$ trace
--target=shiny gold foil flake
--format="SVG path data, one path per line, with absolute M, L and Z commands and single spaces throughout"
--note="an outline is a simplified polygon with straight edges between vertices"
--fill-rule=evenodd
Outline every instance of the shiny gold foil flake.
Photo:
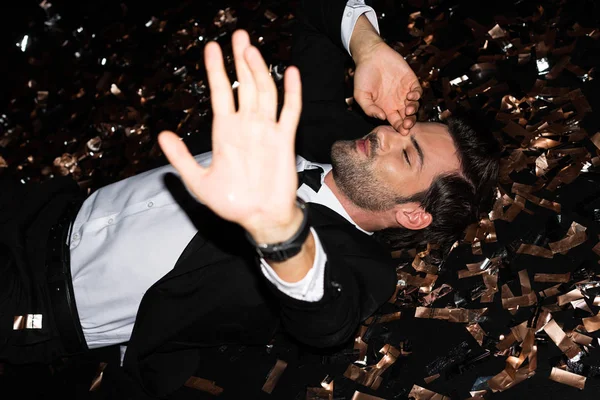
M 405 253 L 404 249 L 399 249 L 401 250 L 396 250 L 391 252 L 391 257 L 394 259 L 401 258 L 404 254 Z
M 415 311 L 415 318 L 434 319 L 439 319 L 457 323 L 470 323 L 477 322 L 480 318 L 487 310 L 487 308 L 479 309 L 449 308 L 439 308 L 417 307 Z
M 397 312 L 376 316 L 372 316 L 366 319 L 365 322 L 366 325 L 369 325 L 373 323 L 383 323 L 392 321 L 400 319 L 402 315 L 402 314 L 401 310 Z
M 564 294 L 557 297 L 557 302 L 558 306 L 562 306 L 573 301 L 584 298 L 583 297 L 583 295 L 579 289 L 574 289 Z
M 502 335 L 498 343 L 496 344 L 496 348 L 501 351 L 507 350 L 509 348 L 515 343 L 516 339 L 515 334 L 512 332 L 507 335 L 506 336 Z
M 333 393 L 334 387 L 334 383 L 333 378 L 328 375 L 321 381 L 321 387 L 332 393 Z
M 554 140 L 547 138 L 539 138 L 532 140 L 529 144 L 529 146 L 533 148 L 544 149 L 549 149 L 560 145 L 561 143 L 560 141 Z
M 403 271 L 397 272 L 398 280 L 404 282 L 406 286 L 410 286 L 418 288 L 420 293 L 429 293 L 437 280 L 438 276 L 433 274 L 427 274 L 423 277 L 412 275 Z
M 216 385 L 214 381 L 213 381 L 198 377 L 192 376 L 185 382 L 184 386 L 205 392 L 209 393 L 216 396 L 220 395 L 224 389 Z
M 471 391 L 470 394 L 472 397 L 469 399 L 466 400 L 484 400 L 488 392 L 487 390 L 479 390 L 477 391 Z
M 427 389 L 418 385 L 414 384 L 408 396 L 410 398 L 416 400 L 448 400 L 451 398 Z
M 497 39 L 508 36 L 507 35 L 506 31 L 503 29 L 497 24 L 493 27 L 493 28 L 488 31 L 488 33 L 492 39 Z
M 478 323 L 474 323 L 466 326 L 467 331 L 472 335 L 479 344 L 481 346 L 483 346 L 483 340 L 485 336 L 486 335 L 484 331 Z
M 13 326 L 13 330 L 34 329 L 42 329 L 42 320 L 43 314 L 28 314 L 26 315 L 14 316 Z
M 505 303 L 510 301 L 515 297 L 511 290 L 507 284 L 503 284 L 501 288 L 501 300 L 502 304 L 505 309 L 507 308 L 512 314 L 516 314 L 518 306 L 512 306 L 504 307 Z
M 367 326 L 363 325 L 361 325 L 357 334 L 354 341 L 354 345 L 353 348 L 358 351 L 358 360 L 363 360 L 365 357 L 366 353 L 368 349 L 368 344 L 362 339 L 367 330 Z
M 539 273 L 535 273 L 534 278 L 534 282 L 557 283 L 555 282 L 565 283 L 570 281 L 571 277 L 571 272 L 566 272 L 568 273 L 561 274 Z
M 515 192 L 520 196 L 524 198 L 532 203 L 537 205 L 551 210 L 558 213 L 561 211 L 561 206 L 559 203 L 540 198 L 529 193 L 520 191 Z
M 521 306 L 530 306 L 534 305 L 537 301 L 537 297 L 534 292 L 531 291 L 531 285 L 529 279 L 528 274 L 526 270 L 522 270 L 518 272 L 521 285 L 522 296 L 509 296 L 507 291 L 504 296 L 503 294 L 502 300 L 502 304 L 503 308 L 508 309 L 514 309 Z
M 549 378 L 550 379 L 556 382 L 568 385 L 580 389 L 584 389 L 586 381 L 586 377 L 566 371 L 560 369 L 555 367 L 553 367 L 551 372 Z
M 385 399 L 375 396 L 366 394 L 358 391 L 354 391 L 356 392 L 354 393 L 351 400 L 385 400 Z
M 600 131 L 598 132 L 596 132 L 590 139 L 593 144 L 599 149 L 600 149 Z
M 445 296 L 453 291 L 453 289 L 450 285 L 446 284 L 442 284 L 441 286 L 435 289 L 421 299 L 421 304 L 424 306 L 428 306 L 438 299 Z
M 89 391 L 96 391 L 100 388 L 102 381 L 104 371 L 107 365 L 108 364 L 104 362 L 100 362 L 98 368 L 90 386 Z
M 489 380 L 488 383 L 489 388 L 494 392 L 504 391 L 514 386 L 535 374 L 536 373 L 528 370 L 530 369 L 526 366 L 516 370 L 511 367 L 507 365 L 504 370 Z
M 568 336 L 576 343 L 584 346 L 588 346 L 592 344 L 594 340 L 595 339 L 591 337 L 583 334 L 576 331 L 572 331 L 568 333 Z
M 587 332 L 594 332 L 600 329 L 600 314 L 598 314 L 592 317 L 582 318 L 582 321 L 584 325 Z
M 432 375 L 427 377 L 423 379 L 425 383 L 429 384 L 437 379 L 441 376 L 438 372 L 437 374 Z
M 525 338 L 529 331 L 529 329 L 527 325 L 527 321 L 524 321 L 524 322 L 518 325 L 511 327 L 511 332 L 514 336 L 516 341 L 520 342 L 524 342 Z
M 486 285 L 486 290 L 482 294 L 480 298 L 480 303 L 488 303 L 493 301 L 495 295 L 498 291 L 498 286 L 497 282 L 498 282 L 497 270 L 492 271 L 488 271 L 482 276 L 485 287 Z
M 549 310 L 542 308 L 538 315 L 537 316 L 537 320 L 535 321 L 535 325 L 534 329 L 535 333 L 537 333 L 543 329 L 543 328 L 552 318 L 551 312 Z
M 379 352 L 384 355 L 376 364 L 363 367 L 359 367 L 353 364 L 349 364 L 344 374 L 345 377 L 354 381 L 361 385 L 366 386 L 374 390 L 378 389 L 382 381 L 381 375 L 392 365 L 396 362 L 397 358 L 401 355 L 409 354 L 402 351 L 404 350 L 391 346 L 390 344 L 386 344 Z
M 529 277 L 528 271 L 524 269 L 519 271 L 518 274 L 521 286 L 522 294 L 526 295 L 531 293 L 532 292 L 531 287 L 531 283 Z
M 333 392 L 324 388 L 320 387 L 308 387 L 306 391 L 306 395 L 305 400 L 333 400 Z
M 571 307 L 572 305 L 573 309 L 580 309 L 585 311 L 589 313 L 592 313 L 591 309 L 588 306 L 585 300 L 586 299 L 580 299 L 571 302 Z
M 521 143 L 529 143 L 534 134 L 513 121 L 508 121 L 503 130 L 507 134 L 516 139 L 521 137 Z M 511 155 L 508 160 L 514 171 L 519 171 L 525 168 L 529 162 L 526 156 L 521 152 L 515 152 L 515 156 Z
M 439 268 L 435 265 L 426 262 L 421 256 L 417 255 L 413 260 L 412 265 L 413 267 L 416 271 L 425 273 L 430 274 L 438 274 L 439 270 Z
M 365 369 L 353 364 L 349 364 L 343 375 L 345 377 L 356 382 L 365 386 L 369 386 L 367 384 L 369 377 Z
M 471 277 L 485 274 L 486 272 L 485 270 L 481 270 L 477 271 L 478 270 L 473 271 L 469 270 L 463 270 L 465 269 L 457 271 L 458 278 L 460 279 L 469 278 Z
M 544 330 L 552 340 L 566 356 L 570 359 L 574 358 L 581 352 L 581 348 L 572 340 L 566 334 L 560 327 L 553 318 L 544 326 Z
M 279 359 L 276 362 L 276 363 L 269 373 L 265 382 L 262 387 L 262 391 L 271 394 L 277 383 L 287 366 L 287 362 Z
M 481 255 L 483 254 L 482 245 L 480 240 L 476 240 L 472 245 L 471 247 L 472 251 L 472 254 L 477 255 Z
M 554 254 L 551 250 L 536 245 L 528 244 L 521 244 L 517 251 L 517 254 L 525 254 L 534 256 L 538 257 L 549 258 L 553 258 Z
M 600 241 L 597 243 L 596 244 L 592 249 L 592 251 L 598 255 L 599 257 L 600 255 Z M 599 262 L 600 264 L 600 259 Z
M 582 244 L 587 240 L 587 235 L 584 227 L 582 230 L 581 224 L 576 227 L 571 227 L 565 238 L 560 240 L 556 242 L 552 242 L 548 243 L 548 245 L 554 254 L 559 253 L 564 254 L 573 248 Z

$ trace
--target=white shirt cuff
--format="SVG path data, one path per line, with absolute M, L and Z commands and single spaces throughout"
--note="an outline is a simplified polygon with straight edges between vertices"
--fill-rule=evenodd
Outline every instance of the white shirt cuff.
M 350 41 L 354 28 L 359 17 L 363 14 L 365 14 L 371 24 L 380 35 L 380 31 L 377 16 L 375 10 L 371 7 L 365 4 L 364 0 L 349 0 L 346 5 L 342 19 L 341 26 L 341 37 L 343 45 L 351 56 L 350 47 Z
M 327 258 L 326 254 L 315 231 L 311 227 L 311 232 L 314 238 L 316 251 L 313 265 L 303 279 L 293 283 L 282 281 L 269 264 L 265 260 L 261 258 L 261 270 L 265 277 L 283 293 L 295 299 L 310 302 L 316 302 L 322 299 L 324 292 L 324 275 Z

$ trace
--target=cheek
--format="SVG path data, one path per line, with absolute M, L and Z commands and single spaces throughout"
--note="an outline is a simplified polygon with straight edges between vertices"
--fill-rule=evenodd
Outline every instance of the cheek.
M 405 170 L 404 166 L 397 162 L 386 162 L 385 164 L 377 166 L 375 173 L 380 182 L 384 183 L 385 187 L 392 189 L 396 192 L 403 192 L 406 190 L 405 186 L 411 182 L 410 173 Z

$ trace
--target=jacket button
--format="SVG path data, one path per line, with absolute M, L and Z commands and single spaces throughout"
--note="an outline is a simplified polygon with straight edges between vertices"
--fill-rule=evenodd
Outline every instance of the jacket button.
M 337 282 L 333 281 L 332 280 L 331 285 L 337 292 L 341 292 L 342 290 L 342 285 Z

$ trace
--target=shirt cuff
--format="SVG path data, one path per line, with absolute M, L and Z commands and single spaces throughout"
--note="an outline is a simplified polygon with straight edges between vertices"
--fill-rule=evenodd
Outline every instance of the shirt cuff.
M 380 31 L 377 16 L 375 10 L 371 7 L 366 5 L 363 0 L 349 0 L 346 5 L 342 19 L 341 26 L 341 37 L 343 46 L 351 56 L 350 47 L 350 41 L 354 28 L 359 17 L 363 14 L 365 14 L 371 24 L 380 35 Z
M 314 238 L 315 244 L 315 256 L 312 268 L 308 272 L 302 280 L 293 283 L 282 281 L 269 264 L 262 257 L 260 260 L 261 270 L 264 276 L 279 290 L 283 293 L 297 300 L 312 302 L 316 302 L 322 299 L 324 292 L 324 275 L 327 258 L 326 254 L 315 231 L 311 227 L 311 232 Z

